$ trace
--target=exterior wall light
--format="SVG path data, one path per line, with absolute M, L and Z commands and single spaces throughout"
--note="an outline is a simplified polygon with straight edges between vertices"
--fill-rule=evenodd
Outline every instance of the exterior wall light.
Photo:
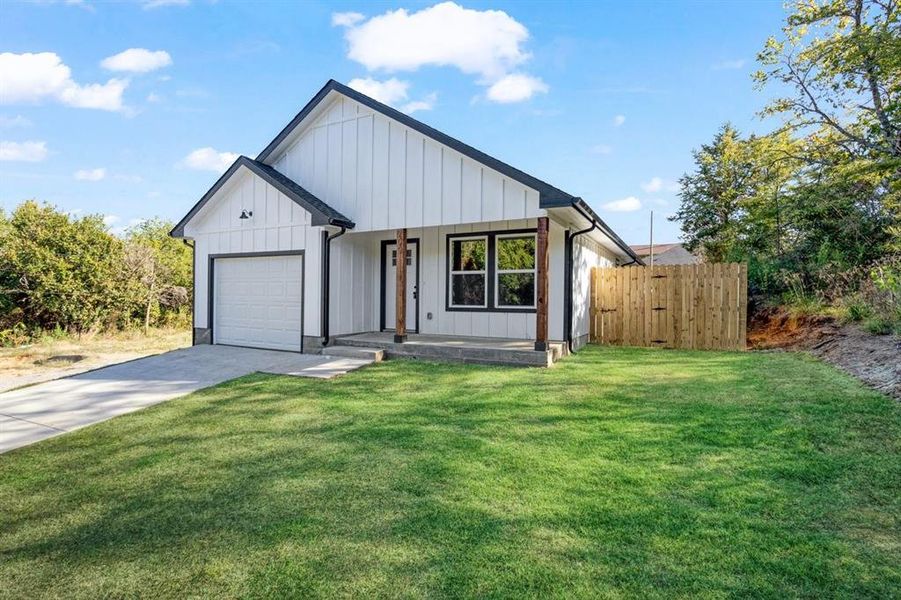
M 253 214 L 253 211 L 245 210 L 247 209 L 242 209 L 241 213 L 239 217 L 241 219 L 247 219 L 252 218 Z

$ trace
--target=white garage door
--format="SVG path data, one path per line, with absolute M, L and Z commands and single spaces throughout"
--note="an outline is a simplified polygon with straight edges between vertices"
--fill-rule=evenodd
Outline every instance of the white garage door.
M 214 258 L 213 277 L 214 286 L 213 329 L 213 343 L 271 349 L 301 351 L 301 342 L 303 257 L 298 255 L 260 257 Z

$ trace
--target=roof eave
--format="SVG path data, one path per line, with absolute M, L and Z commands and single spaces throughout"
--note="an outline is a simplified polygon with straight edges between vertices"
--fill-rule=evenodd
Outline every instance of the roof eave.
M 316 226 L 332 225 L 349 229 L 353 229 L 355 225 L 353 221 L 338 213 L 326 205 L 295 182 L 291 182 L 297 189 L 292 189 L 282 179 L 290 181 L 287 177 L 280 173 L 276 176 L 261 167 L 260 163 L 245 156 L 239 156 L 226 171 L 168 234 L 174 238 L 185 238 L 185 227 L 215 195 L 235 173 L 242 166 L 254 173 L 311 214 L 311 225 Z M 326 210 L 332 213 L 325 212 L 315 205 L 313 200 L 325 206 Z
M 579 212 L 589 221 L 595 224 L 628 256 L 635 262 L 641 265 L 645 265 L 642 260 L 606 223 L 581 197 L 574 197 L 570 199 L 560 198 L 547 198 L 541 197 L 539 203 L 539 207 L 543 209 L 556 208 L 565 208 L 570 207 Z

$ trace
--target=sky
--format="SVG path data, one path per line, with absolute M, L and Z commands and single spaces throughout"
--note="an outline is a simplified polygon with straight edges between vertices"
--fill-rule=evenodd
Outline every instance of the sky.
M 75 0 L 0 3 L 0 206 L 9 211 L 26 198 L 44 200 L 76 215 L 103 214 L 111 230 L 118 233 L 145 218 L 180 219 L 239 154 L 255 156 L 331 77 L 402 110 L 440 130 L 587 201 L 627 243 L 648 243 L 650 212 L 655 214 L 655 242 L 677 241 L 680 225 L 665 219 L 679 207 L 677 179 L 692 168 L 692 150 L 709 141 L 722 122 L 730 121 L 745 133 L 771 131 L 775 126 L 755 116 L 773 92 L 756 90 L 751 79 L 755 57 L 769 35 L 778 35 L 785 15 L 781 2 L 428 2 L 244 2 L 197 0 L 140 0 L 116 3 Z

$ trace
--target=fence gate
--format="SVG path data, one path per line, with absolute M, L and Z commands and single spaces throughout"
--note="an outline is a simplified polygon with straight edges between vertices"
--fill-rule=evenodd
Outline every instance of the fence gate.
M 711 264 L 593 268 L 591 276 L 590 338 L 593 343 L 617 345 L 676 348 L 744 350 L 746 346 L 747 298 L 747 266 L 739 263 L 715 263 Z

